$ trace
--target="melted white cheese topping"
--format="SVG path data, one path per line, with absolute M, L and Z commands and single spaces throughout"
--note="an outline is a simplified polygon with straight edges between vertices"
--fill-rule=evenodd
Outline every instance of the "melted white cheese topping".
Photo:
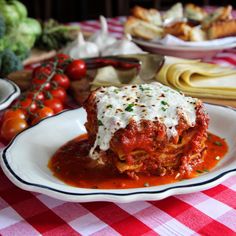
M 90 152 L 90 157 L 97 159 L 96 155 L 93 155 L 94 151 L 97 146 L 104 151 L 109 149 L 109 143 L 115 132 L 121 128 L 125 128 L 129 123 L 131 119 L 135 120 L 138 124 L 142 120 L 159 121 L 166 126 L 168 138 L 177 134 L 175 127 L 178 124 L 180 112 L 186 120 L 189 126 L 195 126 L 196 114 L 195 108 L 198 100 L 190 97 L 186 97 L 178 92 L 170 88 L 159 83 L 155 82 L 156 83 L 137 85 L 130 85 L 119 88 L 115 87 L 109 87 L 101 88 L 96 91 L 97 114 L 98 124 L 98 131 L 95 143 Z

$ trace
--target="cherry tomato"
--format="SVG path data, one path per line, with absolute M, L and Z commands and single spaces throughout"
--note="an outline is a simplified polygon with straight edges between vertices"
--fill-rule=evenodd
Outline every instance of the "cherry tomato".
M 41 77 L 45 77 L 49 76 L 52 72 L 52 67 L 50 65 L 44 66 L 41 65 L 41 66 L 36 67 L 33 71 L 33 77 L 37 77 L 39 76 Z
M 33 99 L 33 98 L 37 100 L 39 101 L 43 101 L 45 98 L 44 94 L 42 93 L 44 92 L 38 92 L 37 90 L 33 90 L 33 91 L 28 92 L 27 95 L 28 98 Z M 34 98 L 35 94 L 37 94 L 35 98 Z
M 66 73 L 69 77 L 70 79 L 75 80 L 79 80 L 86 75 L 86 65 L 84 61 L 79 59 L 75 60 L 74 60 L 67 66 L 66 71 Z
M 59 99 L 53 98 L 49 99 L 47 99 L 44 101 L 44 105 L 51 108 L 54 112 L 56 114 L 61 111 L 63 110 L 63 105 L 62 103 Z
M 64 70 L 64 69 L 68 64 L 69 63 L 71 62 L 71 59 L 69 55 L 61 53 L 57 54 L 56 56 L 49 60 L 49 61 L 53 62 L 57 62 L 57 68 Z
M 64 103 L 66 99 L 66 93 L 65 89 L 64 89 L 60 87 L 53 89 L 49 91 L 53 98 L 59 99 L 62 103 Z
M 48 117 L 54 115 L 54 110 L 53 112 L 52 108 L 45 106 L 41 107 L 43 108 L 38 108 L 35 112 L 36 116 L 37 115 L 34 119 L 33 118 L 32 125 L 39 122 L 42 119 L 46 117 Z
M 45 90 L 49 90 L 51 88 L 51 84 L 48 82 L 46 82 L 46 78 L 44 78 L 34 77 L 32 80 L 32 84 L 37 88 L 42 87 L 40 86 L 44 86 L 43 89 Z
M 9 119 L 15 118 L 24 119 L 26 118 L 25 113 L 22 109 L 17 108 L 15 109 L 8 109 L 4 112 L 3 117 L 3 121 L 5 121 Z
M 70 81 L 68 77 L 66 76 L 68 75 L 62 74 L 55 74 L 52 79 L 51 81 L 56 83 L 59 87 L 63 87 L 64 89 L 68 89 L 69 85 L 70 85 Z
M 29 108 L 31 112 L 34 112 L 35 111 L 37 107 L 36 103 L 31 100 L 33 99 L 28 98 L 24 98 L 26 99 L 21 100 L 19 104 L 20 104 L 21 109 L 25 110 L 26 112 Z
M 41 107 L 43 108 L 38 108 L 35 113 L 41 118 L 42 118 L 54 115 L 54 112 L 52 108 L 45 106 Z
M 70 59 L 70 56 L 66 54 L 60 53 L 59 52 L 56 56 L 56 60 L 57 58 L 59 62 L 64 62 L 66 60 Z
M 5 120 L 2 125 L 1 130 L 1 137 L 3 137 L 6 141 L 10 141 L 13 137 L 21 131 L 28 127 L 26 120 L 19 118 L 13 118 L 11 119 Z

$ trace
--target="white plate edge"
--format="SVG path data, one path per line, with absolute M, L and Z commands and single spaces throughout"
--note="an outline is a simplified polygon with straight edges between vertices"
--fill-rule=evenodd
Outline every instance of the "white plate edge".
M 5 101 L 0 102 L 0 110 L 2 110 L 8 107 L 20 94 L 20 90 L 18 86 L 13 82 L 10 80 L 1 78 L 1 80 L 2 80 L 6 83 L 13 88 L 13 92 L 10 93 L 4 100 Z
M 134 201 L 139 201 L 141 196 L 144 198 L 141 200 L 159 200 L 172 195 L 176 194 L 182 194 L 191 192 L 200 191 L 213 187 L 221 183 L 227 178 L 231 176 L 236 175 L 236 168 L 231 172 L 226 173 L 222 172 L 218 175 L 213 178 L 214 180 L 211 179 L 209 183 L 207 183 L 196 186 L 191 187 L 183 185 L 179 186 L 169 189 L 168 188 L 161 191 L 161 193 L 154 193 L 150 192 L 138 193 L 143 192 L 142 190 L 126 195 L 125 194 L 121 195 L 117 195 L 113 193 L 111 195 L 106 192 L 104 193 L 100 190 L 90 193 L 85 193 L 84 195 L 80 195 L 76 192 L 74 196 L 73 193 L 61 193 L 56 190 L 50 190 L 47 186 L 39 187 L 34 185 L 30 185 L 31 183 L 26 184 L 17 179 L 9 170 L 4 161 L 2 157 L 0 163 L 3 170 L 7 177 L 16 185 L 21 188 L 25 190 L 42 193 L 47 195 L 58 199 L 65 200 L 66 195 L 66 201 L 79 202 L 102 201 L 118 202 L 122 203 Z M 222 107 L 235 110 L 236 109 L 226 106 L 209 104 L 209 105 Z M 70 112 L 71 110 L 65 111 L 55 116 L 54 118 L 60 115 L 65 112 Z M 4 150 L 13 143 L 13 140 Z M 181 189 L 181 193 L 177 190 Z M 222 175 L 221 178 L 217 176 Z M 32 127 L 28 128 L 31 129 Z
M 199 50 L 212 51 L 218 51 L 231 48 L 236 47 L 236 42 L 234 43 L 224 45 L 216 46 L 211 46 L 213 47 L 207 46 L 185 46 L 173 45 L 169 45 L 161 44 L 157 42 L 151 42 L 140 39 L 136 39 L 135 38 L 131 39 L 137 44 L 142 46 L 147 47 L 158 49 L 176 51 L 193 51 L 198 52 Z

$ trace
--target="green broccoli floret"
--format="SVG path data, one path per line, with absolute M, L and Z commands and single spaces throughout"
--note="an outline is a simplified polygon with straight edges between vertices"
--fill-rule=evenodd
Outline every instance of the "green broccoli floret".
M 2 15 L 0 13 L 0 40 L 5 34 L 6 28 L 5 21 Z
M 29 47 L 28 49 L 22 42 L 16 42 L 10 46 L 10 49 L 16 54 L 18 58 L 22 61 L 28 57 L 30 53 Z
M 22 64 L 20 60 L 11 50 L 7 48 L 1 53 L 0 54 L 0 77 L 5 77 L 9 74 L 14 71 L 21 70 L 23 68 Z

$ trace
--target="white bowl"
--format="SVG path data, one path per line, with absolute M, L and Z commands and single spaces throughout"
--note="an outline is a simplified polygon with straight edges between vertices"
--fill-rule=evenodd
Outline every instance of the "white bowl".
M 189 59 L 208 58 L 212 57 L 217 53 L 225 49 L 228 49 L 236 47 L 236 43 L 227 44 L 218 46 L 211 46 L 203 47 L 205 46 L 199 47 L 191 47 L 172 45 L 165 45 L 155 42 L 150 42 L 145 40 L 139 39 L 134 39 L 132 40 L 146 51 L 163 55 L 170 56 L 185 58 Z
M 14 83 L 12 81 L 5 79 L 1 79 L 0 77 L 0 110 L 2 110 L 8 107 L 13 101 L 15 99 L 20 95 L 20 90 L 18 86 Z
M 229 150 L 227 154 L 214 169 L 207 173 L 195 178 L 170 184 L 152 187 L 125 189 L 93 189 L 79 188 L 68 185 L 53 176 L 47 165 L 50 158 L 60 146 L 79 135 L 85 133 L 85 129 L 84 124 L 86 120 L 86 112 L 83 108 L 63 112 L 51 118 L 47 118 L 36 125 L 20 133 L 5 149 L 2 153 L 1 164 L 3 170 L 6 175 L 14 184 L 23 189 L 31 191 L 43 193 L 52 197 L 66 201 L 81 202 L 99 201 L 122 202 L 128 202 L 144 200 L 159 200 L 172 195 L 190 193 L 207 189 L 216 186 L 230 176 L 236 175 L 236 112 L 233 108 L 206 104 L 206 108 L 210 116 L 210 124 L 209 131 L 226 139 L 229 146 Z

